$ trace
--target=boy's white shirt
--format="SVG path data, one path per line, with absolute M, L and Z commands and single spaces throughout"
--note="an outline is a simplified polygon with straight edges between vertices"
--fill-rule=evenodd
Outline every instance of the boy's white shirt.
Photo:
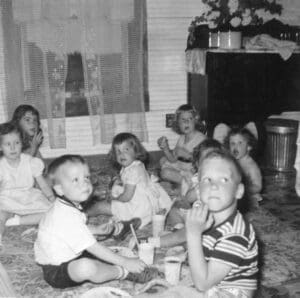
M 84 213 L 80 212 L 77 208 L 65 204 L 58 200 L 57 199 L 52 207 L 43 218 L 40 223 L 39 226 L 38 236 L 34 245 L 35 259 L 37 263 L 42 264 L 58 265 L 62 263 L 73 259 L 79 256 L 83 251 L 96 243 L 96 240 L 86 224 L 87 219 Z

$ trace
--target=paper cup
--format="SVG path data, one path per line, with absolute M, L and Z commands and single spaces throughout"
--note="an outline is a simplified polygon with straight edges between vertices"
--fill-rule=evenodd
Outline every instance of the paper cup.
M 157 214 L 152 216 L 152 231 L 153 237 L 159 237 L 162 233 L 164 231 L 165 221 L 165 216 L 163 215 Z
M 154 246 L 150 243 L 140 243 L 139 245 L 138 252 L 139 258 L 143 261 L 148 265 L 152 265 L 154 260 Z
M 176 285 L 179 283 L 181 271 L 181 260 L 179 257 L 175 256 L 169 256 L 164 258 L 164 262 L 165 276 L 166 281 L 170 283 L 172 285 Z

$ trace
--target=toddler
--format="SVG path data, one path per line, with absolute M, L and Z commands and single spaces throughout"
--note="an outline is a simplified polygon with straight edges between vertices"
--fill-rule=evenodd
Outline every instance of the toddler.
M 37 224 L 45 211 L 49 210 L 51 203 L 54 199 L 54 195 L 51 189 L 42 175 L 44 167 L 43 161 L 38 158 L 22 153 L 22 146 L 21 135 L 17 127 L 11 123 L 5 123 L 0 125 L 0 148 L 3 154 L 0 160 L 0 239 L 1 241 L 5 226 L 33 224 Z M 35 181 L 41 189 L 33 188 Z
M 225 140 L 225 143 L 235 158 L 236 158 L 242 169 L 245 181 L 246 192 L 246 196 L 247 204 L 250 204 L 251 207 L 258 207 L 258 202 L 262 200 L 260 193 L 262 189 L 262 177 L 261 172 L 258 166 L 250 154 L 255 149 L 256 143 L 256 139 L 252 132 L 247 128 L 233 127 L 229 132 Z M 245 208 L 242 205 L 241 208 Z
M 44 278 L 52 287 L 59 288 L 65 288 L 80 285 L 86 281 L 97 283 L 102 283 L 110 280 L 119 279 L 124 279 L 133 280 L 137 282 L 146 282 L 153 278 L 153 271 L 149 271 L 146 267 L 145 263 L 138 259 L 126 257 L 116 254 L 108 248 L 97 242 L 93 234 L 97 234 L 97 226 L 87 226 L 85 214 L 81 211 L 80 204 L 88 199 L 92 192 L 92 187 L 88 165 L 82 157 L 77 155 L 65 155 L 58 158 L 51 163 L 49 167 L 49 175 L 53 183 L 56 196 L 56 201 L 40 222 L 37 238 L 34 245 L 35 260 L 42 267 Z
M 22 151 L 29 154 L 33 156 L 41 157 L 39 150 L 39 148 L 43 140 L 43 133 L 40 127 L 40 118 L 39 113 L 33 106 L 29 105 L 20 105 L 15 110 L 12 118 L 12 122 L 17 126 L 21 133 L 22 143 L 23 146 Z
M 188 104 L 184 104 L 179 107 L 176 112 L 174 125 L 174 129 L 180 136 L 174 149 L 170 149 L 167 138 L 163 136 L 158 139 L 158 145 L 165 155 L 160 159 L 161 171 L 161 175 L 162 179 L 181 185 L 181 194 L 185 195 L 187 190 L 192 183 L 191 179 L 195 172 L 192 163 L 192 159 L 193 149 L 207 137 L 203 133 L 199 131 L 201 125 L 199 116 L 194 107 Z
M 136 136 L 130 133 L 120 133 L 114 137 L 110 154 L 111 160 L 116 163 L 121 167 L 120 175 L 120 179 L 116 179 L 112 187 L 111 196 L 111 201 L 99 201 L 86 210 L 89 216 L 93 216 L 101 214 L 111 215 L 117 219 L 127 221 L 135 217 L 141 218 L 141 228 L 152 221 L 152 215 L 162 209 L 168 210 L 171 205 L 171 199 L 162 187 L 156 182 L 152 180 L 145 168 L 144 162 L 147 157 L 147 152 Z
M 245 221 L 243 217 L 237 210 L 237 201 L 243 197 L 244 187 L 242 183 L 242 172 L 238 163 L 227 151 L 210 152 L 200 163 L 199 168 L 199 190 L 202 204 L 198 204 L 188 211 L 186 222 L 186 235 L 188 251 L 188 256 L 191 273 L 194 284 L 197 290 L 203 293 L 198 297 L 234 297 L 247 298 L 253 297 L 257 287 L 258 259 L 258 250 L 255 233 L 251 224 Z

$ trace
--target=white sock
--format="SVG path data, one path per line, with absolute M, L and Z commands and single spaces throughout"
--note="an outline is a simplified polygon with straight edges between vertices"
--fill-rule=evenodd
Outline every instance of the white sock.
M 14 216 L 10 218 L 6 221 L 5 226 L 16 226 L 20 225 L 20 219 L 21 219 L 19 215 L 14 215 Z
M 116 265 L 114 266 L 118 269 L 119 273 L 118 277 L 115 279 L 119 279 L 122 280 L 126 278 L 129 273 L 129 271 L 123 267 L 119 266 L 120 265 Z

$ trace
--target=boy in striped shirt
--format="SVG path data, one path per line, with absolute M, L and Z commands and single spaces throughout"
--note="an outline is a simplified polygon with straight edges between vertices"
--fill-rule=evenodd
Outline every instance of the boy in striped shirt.
M 200 163 L 199 168 L 199 188 L 202 204 L 194 204 L 193 208 L 188 211 L 186 222 L 186 235 L 188 250 L 190 268 L 193 281 L 196 288 L 203 293 L 203 297 L 231 297 L 248 298 L 253 297 L 257 286 L 257 275 L 258 269 L 257 265 L 258 249 L 255 234 L 252 225 L 246 222 L 237 210 L 237 200 L 242 198 L 244 191 L 244 186 L 241 181 L 241 170 L 235 159 L 228 153 L 221 150 L 212 152 L 205 157 Z

